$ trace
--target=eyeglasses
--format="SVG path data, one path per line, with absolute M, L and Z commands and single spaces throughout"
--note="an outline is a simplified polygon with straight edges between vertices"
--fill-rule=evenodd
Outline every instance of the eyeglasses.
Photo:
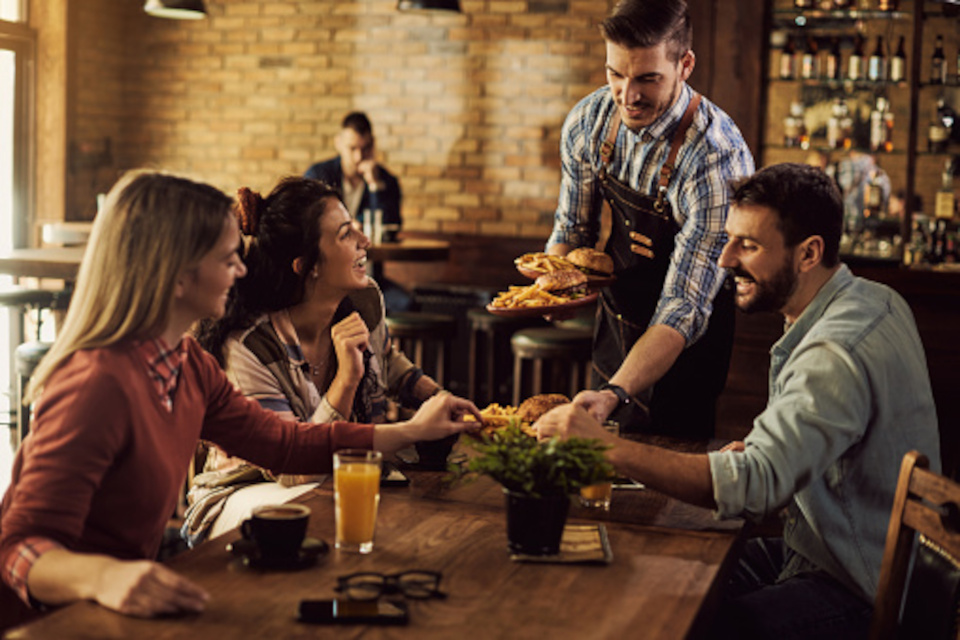
M 385 574 L 373 572 L 360 572 L 338 577 L 336 591 L 344 594 L 351 600 L 377 600 L 381 595 L 400 594 L 411 599 L 445 598 L 446 594 L 438 590 L 442 573 L 431 571 L 411 570 L 393 574 Z

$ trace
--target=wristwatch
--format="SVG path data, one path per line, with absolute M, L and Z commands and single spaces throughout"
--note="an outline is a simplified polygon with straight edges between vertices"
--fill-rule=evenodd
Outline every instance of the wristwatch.
M 598 387 L 598 391 L 609 390 L 613 392 L 617 397 L 619 401 L 619 405 L 627 405 L 631 403 L 632 399 L 628 392 L 619 385 L 608 382 L 604 382 Z

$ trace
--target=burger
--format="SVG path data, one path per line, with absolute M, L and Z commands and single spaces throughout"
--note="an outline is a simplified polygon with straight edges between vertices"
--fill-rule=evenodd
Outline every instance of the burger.
M 584 273 L 589 276 L 609 277 L 613 274 L 614 266 L 612 258 L 604 252 L 591 248 L 584 247 L 575 249 L 566 254 L 566 259 Z
M 517 408 L 517 414 L 523 423 L 533 423 L 543 415 L 552 409 L 558 406 L 569 403 L 570 399 L 566 396 L 562 394 L 538 394 L 527 399 Z
M 535 284 L 538 288 L 553 295 L 572 299 L 584 296 L 587 292 L 587 277 L 580 270 L 567 270 L 543 274 L 536 278 Z

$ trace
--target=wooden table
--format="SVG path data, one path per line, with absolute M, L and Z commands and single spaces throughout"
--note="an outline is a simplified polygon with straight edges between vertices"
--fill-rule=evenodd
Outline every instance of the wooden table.
M 410 262 L 420 262 L 443 261 L 448 260 L 450 253 L 450 243 L 442 240 L 407 238 L 402 238 L 395 242 L 372 244 L 367 248 L 368 259 L 375 262 L 395 261 Z
M 0 253 L 0 273 L 9 274 L 20 277 L 26 277 L 49 278 L 67 280 L 75 280 L 84 251 L 84 247 L 49 247 L 45 248 L 34 248 L 14 249 L 10 251 Z
M 9 633 L 8 638 L 306 638 L 335 636 L 343 638 L 608 638 L 641 637 L 648 639 L 698 637 L 708 625 L 717 604 L 718 588 L 733 565 L 742 535 L 741 521 L 717 522 L 709 511 L 685 505 L 652 491 L 615 491 L 611 512 L 598 517 L 580 506 L 572 507 L 569 522 L 605 521 L 614 559 L 608 566 L 517 563 L 507 555 L 503 497 L 499 487 L 486 479 L 453 489 L 443 486 L 441 473 L 410 471 L 410 487 L 383 489 L 374 551 L 366 556 L 333 551 L 311 568 L 294 572 L 262 572 L 244 568 L 225 551 L 225 544 L 239 536 L 232 532 L 173 559 L 169 566 L 204 586 L 213 596 L 204 614 L 175 619 L 141 620 L 118 615 L 89 602 L 80 602 Z M 299 600 L 334 598 L 336 577 L 360 570 L 392 572 L 416 568 L 442 571 L 441 588 L 449 594 L 445 600 L 410 601 L 410 624 L 405 627 L 346 626 L 338 628 L 298 624 L 294 617 Z M 333 500 L 329 482 L 302 499 L 312 510 L 309 536 L 334 541 Z

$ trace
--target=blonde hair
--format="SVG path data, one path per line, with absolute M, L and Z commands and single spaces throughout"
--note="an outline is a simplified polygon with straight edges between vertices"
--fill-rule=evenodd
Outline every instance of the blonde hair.
M 123 176 L 108 194 L 103 210 L 97 216 L 80 267 L 74 293 L 63 325 L 55 342 L 32 376 L 24 400 L 28 403 L 38 398 L 49 378 L 66 359 L 78 350 L 107 347 L 126 339 L 145 339 L 159 336 L 169 323 L 176 280 L 183 271 L 197 264 L 216 244 L 222 234 L 227 216 L 231 215 L 232 200 L 217 188 L 180 177 L 149 171 L 132 171 Z

